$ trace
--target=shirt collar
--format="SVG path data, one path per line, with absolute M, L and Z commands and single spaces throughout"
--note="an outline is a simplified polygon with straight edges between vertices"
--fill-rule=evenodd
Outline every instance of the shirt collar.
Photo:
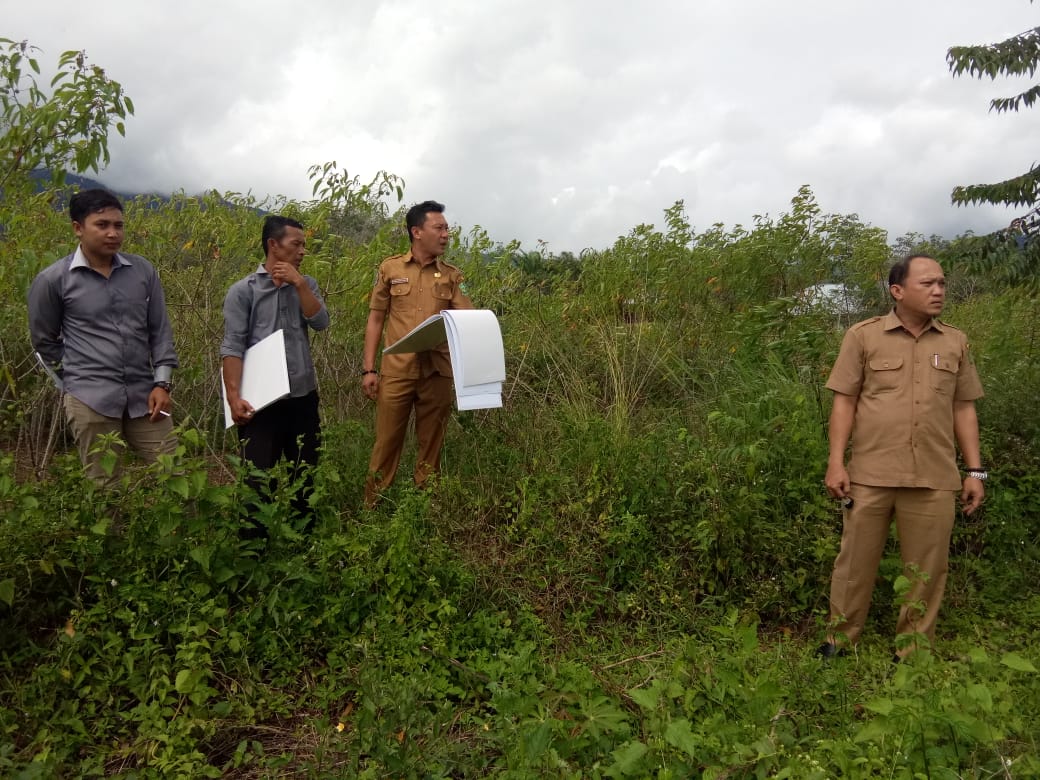
M 81 246 L 78 245 L 72 261 L 70 265 L 70 269 L 81 268 L 91 268 L 89 262 L 83 253 Z M 117 252 L 114 256 L 115 264 L 122 266 L 131 266 L 132 264 L 125 256 Z
M 888 331 L 896 329 L 904 329 L 903 324 L 896 314 L 894 308 L 889 311 L 889 313 L 883 317 L 883 330 Z M 940 321 L 936 318 L 932 318 L 928 326 L 925 330 L 933 329 L 941 333 L 944 332 Z
M 266 268 L 264 263 L 260 263 L 256 271 L 257 274 L 261 274 L 267 276 L 271 275 Z
M 447 270 L 442 263 L 442 257 L 436 257 L 431 265 L 435 266 L 437 271 L 444 272 Z M 423 267 L 409 249 L 407 262 L 413 262 L 420 266 L 421 269 Z

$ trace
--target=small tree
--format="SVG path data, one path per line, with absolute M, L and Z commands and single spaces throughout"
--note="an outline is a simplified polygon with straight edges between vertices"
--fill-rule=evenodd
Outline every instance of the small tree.
M 970 272 L 983 273 L 991 280 L 1036 291 L 1040 285 L 1040 241 L 1036 240 L 1037 209 L 1029 214 L 1013 221 L 1008 228 L 985 236 L 966 236 L 953 243 L 950 255 L 952 259 L 964 262 Z M 947 62 L 954 77 L 966 74 L 978 78 L 988 77 L 993 80 L 1000 76 L 1021 76 L 1034 77 L 1040 65 L 1040 27 L 1036 27 L 995 44 L 953 47 L 948 50 Z M 1040 200 L 1040 163 L 1034 162 L 1028 171 L 1000 182 L 955 187 L 951 194 L 952 203 L 959 205 L 987 203 L 1020 207 L 1034 207 Z M 996 98 L 990 101 L 990 110 L 998 113 L 1017 112 L 1023 107 L 1030 108 L 1040 99 L 1040 84 L 1036 84 L 1014 96 Z
M 1034 76 L 1040 64 L 1040 27 L 1035 27 L 996 44 L 951 47 L 947 52 L 947 62 L 954 77 L 966 74 L 979 78 L 987 76 L 993 80 L 998 76 Z M 951 195 L 952 201 L 959 205 L 986 203 L 1016 206 L 1033 206 L 1040 198 L 1040 165 L 1035 162 L 1027 172 L 1001 182 L 989 184 L 979 184 L 955 187 Z M 1031 108 L 1040 97 L 1040 83 L 1014 96 L 992 99 L 989 110 L 999 113 L 1016 112 L 1023 106 Z
M 26 41 L 16 42 L 0 37 L 0 189 L 8 193 L 19 179 L 25 184 L 33 171 L 49 170 L 55 185 L 62 185 L 67 169 L 77 172 L 96 171 L 109 162 L 108 133 L 112 125 L 121 136 L 125 134 L 124 120 L 133 110 L 133 103 L 124 94 L 120 84 L 110 79 L 101 67 L 89 64 L 84 51 L 66 51 L 59 58 L 56 75 L 50 80 L 52 91 L 49 97 L 36 81 L 42 72 L 35 55 L 39 50 Z

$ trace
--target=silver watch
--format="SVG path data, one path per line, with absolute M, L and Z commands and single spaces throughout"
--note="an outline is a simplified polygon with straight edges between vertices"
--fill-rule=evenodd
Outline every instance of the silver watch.
M 982 481 L 986 481 L 988 478 L 988 473 L 986 470 L 978 469 L 970 469 L 966 470 L 966 476 Z

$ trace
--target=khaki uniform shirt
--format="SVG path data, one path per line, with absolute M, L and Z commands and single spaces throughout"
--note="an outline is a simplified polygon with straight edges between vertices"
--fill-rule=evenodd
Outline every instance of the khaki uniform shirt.
M 936 319 L 917 339 L 909 333 L 893 312 L 861 322 L 848 329 L 826 386 L 837 393 L 858 397 L 852 435 L 852 453 L 848 468 L 852 483 L 889 487 L 918 487 L 958 491 L 962 485 L 957 466 L 953 417 L 954 401 L 976 400 L 984 394 L 969 350 L 965 333 Z
M 439 259 L 423 267 L 409 253 L 388 258 L 380 264 L 370 300 L 370 309 L 387 312 L 384 346 L 393 344 L 429 317 L 446 309 L 473 309 L 473 304 L 462 290 L 463 275 L 458 268 Z M 446 376 L 452 376 L 449 350 L 446 342 L 435 349 L 419 353 L 383 355 L 380 370 L 383 375 L 411 378 L 426 377 L 436 373 Z

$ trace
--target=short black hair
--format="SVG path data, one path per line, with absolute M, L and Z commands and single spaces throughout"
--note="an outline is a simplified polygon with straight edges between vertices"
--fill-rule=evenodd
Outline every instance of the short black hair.
M 304 230 L 303 226 L 298 220 L 283 216 L 273 215 L 265 218 L 262 231 L 262 239 L 261 243 L 263 253 L 266 258 L 268 250 L 268 239 L 274 239 L 279 242 L 285 234 L 288 227 L 292 227 Z
M 420 227 L 425 223 L 428 213 L 442 213 L 446 210 L 444 204 L 431 200 L 427 200 L 412 206 L 406 213 L 406 228 L 410 243 L 413 239 L 411 231 L 413 227 Z
M 929 259 L 935 261 L 935 258 L 929 255 L 921 253 L 914 253 L 906 256 L 897 261 L 890 269 L 888 277 L 888 283 L 889 287 L 896 285 L 902 286 L 905 282 L 912 261 L 918 258 Z
M 116 196 L 109 191 L 99 188 L 78 191 L 72 195 L 69 202 L 69 212 L 72 222 L 82 223 L 89 214 L 96 213 L 109 208 L 115 208 L 122 212 L 123 208 L 122 204 Z

